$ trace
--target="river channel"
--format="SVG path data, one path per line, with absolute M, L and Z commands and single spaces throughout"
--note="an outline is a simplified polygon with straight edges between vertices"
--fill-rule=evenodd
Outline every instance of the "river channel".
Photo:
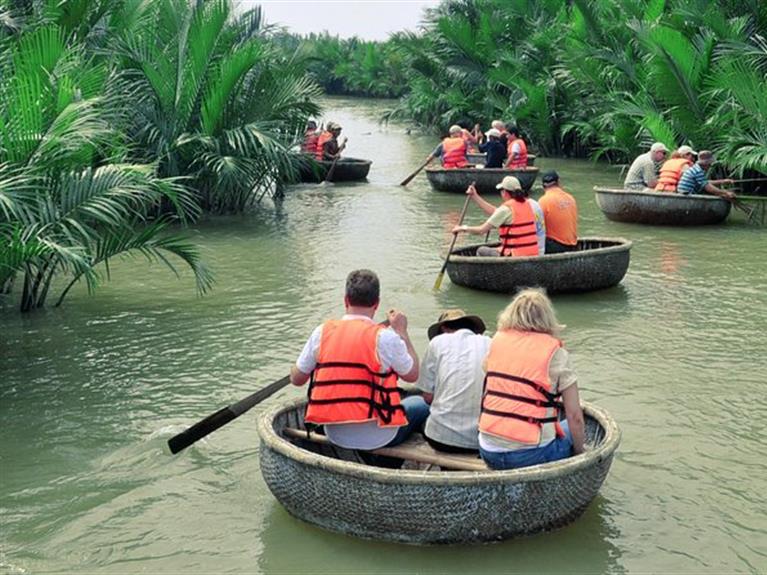
M 422 174 L 404 189 L 396 184 L 422 162 L 436 141 L 398 125 L 377 123 L 388 102 L 331 99 L 325 117 L 342 123 L 350 155 L 374 160 L 368 183 L 292 186 L 281 204 L 266 200 L 254 215 L 207 219 L 190 231 L 218 278 L 213 292 L 198 298 L 188 273 L 179 277 L 138 257 L 114 263 L 111 281 L 91 296 L 79 285 L 61 307 L 23 316 L 9 306 L 0 309 L 0 572 L 21 573 L 497 573 L 561 572 L 596 573 L 767 573 L 767 402 L 763 388 L 767 366 L 767 243 L 763 231 L 734 214 L 723 226 L 689 229 L 609 223 L 595 205 L 592 186 L 617 184 L 620 170 L 587 161 L 538 159 L 537 166 L 558 169 L 563 184 L 579 201 L 581 235 L 620 236 L 633 240 L 630 269 L 619 287 L 589 294 L 553 297 L 573 357 L 583 398 L 607 409 L 621 426 L 624 438 L 600 495 L 577 522 L 552 533 L 485 546 L 416 547 L 377 543 L 326 532 L 291 517 L 271 495 L 260 475 L 256 417 L 268 406 L 303 393 L 289 388 L 177 456 L 168 455 L 166 439 L 208 414 L 285 375 L 315 324 L 342 313 L 343 281 L 349 270 L 365 266 L 378 272 L 382 282 L 382 310 L 397 306 L 407 313 L 416 350 L 424 352 L 427 328 L 444 308 L 460 307 L 483 317 L 491 327 L 508 297 L 456 287 L 446 278 L 439 293 L 432 289 L 464 197 L 432 191 Z M 467 223 L 478 224 L 484 219 L 477 208 L 468 210 Z

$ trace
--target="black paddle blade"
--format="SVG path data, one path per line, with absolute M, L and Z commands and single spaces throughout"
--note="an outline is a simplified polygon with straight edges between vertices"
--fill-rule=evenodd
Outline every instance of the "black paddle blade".
M 225 407 L 195 424 L 183 432 L 172 437 L 167 443 L 172 454 L 176 454 L 195 442 L 228 423 L 237 417 L 229 407 Z

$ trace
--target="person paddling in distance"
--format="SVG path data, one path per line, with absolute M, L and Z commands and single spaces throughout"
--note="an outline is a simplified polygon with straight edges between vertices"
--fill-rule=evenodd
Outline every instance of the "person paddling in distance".
M 308 120 L 301 145 L 301 152 L 314 155 L 316 153 L 317 145 L 320 135 L 317 131 L 317 123 L 312 120 Z
M 423 391 L 425 401 L 430 404 L 430 411 L 424 430 L 424 437 L 435 450 L 452 453 L 478 453 L 478 423 L 484 374 L 482 366 L 490 345 L 490 338 L 484 334 L 485 325 L 481 318 L 458 309 L 450 309 L 441 313 L 437 321 L 428 328 L 429 344 L 422 361 L 417 387 Z
M 685 195 L 706 193 L 718 196 L 731 201 L 736 198 L 733 192 L 719 188 L 715 184 L 730 184 L 735 183 L 730 179 L 714 180 L 708 181 L 706 173 L 714 162 L 715 158 L 711 151 L 701 151 L 698 155 L 698 159 L 696 163 L 682 174 L 677 187 L 678 192 Z
M 486 375 L 479 422 L 479 441 L 481 458 L 493 469 L 511 469 L 559 460 L 584 451 L 585 429 L 576 378 L 567 352 L 558 338 L 558 334 L 562 327 L 557 322 L 552 303 L 542 290 L 529 289 L 520 292 L 499 315 L 496 333 L 493 337 L 485 363 Z M 565 411 L 566 420 L 560 422 L 559 413 Z
M 398 377 L 407 382 L 416 382 L 419 374 L 418 357 L 409 337 L 407 316 L 399 310 L 392 309 L 387 312 L 389 327 L 374 323 L 373 318 L 379 306 L 380 284 L 377 275 L 368 269 L 351 271 L 346 280 L 344 301 L 346 313 L 340 320 L 330 320 L 315 328 L 290 373 L 291 383 L 299 387 L 310 381 L 305 423 L 323 426 L 329 440 L 338 446 L 350 449 L 370 450 L 402 443 L 414 430 L 420 430 L 428 415 L 429 409 L 423 398 L 415 395 L 401 400 L 397 387 Z
M 512 176 L 506 176 L 496 187 L 500 192 L 504 203 L 497 208 L 482 198 L 472 184 L 467 188 L 466 193 L 485 213 L 490 215 L 486 222 L 479 226 L 460 225 L 453 228 L 453 233 L 487 234 L 493 228 L 499 228 L 500 247 L 480 246 L 477 250 L 477 256 L 535 256 L 544 254 L 546 233 L 544 216 L 539 204 L 526 196 L 518 179 Z
M 444 168 L 449 169 L 466 167 L 468 164 L 466 157 L 467 149 L 467 141 L 463 134 L 464 129 L 457 125 L 452 125 L 449 130 L 449 136 L 445 138 L 432 152 L 427 158 L 427 163 L 438 157 L 440 158 Z
M 330 138 L 322 142 L 322 160 L 327 161 L 333 161 L 341 157 L 341 152 L 345 149 L 347 141 L 346 137 L 339 143 L 338 138 L 341 134 L 342 128 L 340 125 L 331 122 L 329 125 Z
M 545 222 L 545 253 L 550 254 L 574 251 L 577 249 L 577 224 L 578 216 L 577 205 L 574 197 L 563 190 L 560 185 L 558 173 L 551 169 L 542 175 L 544 194 L 539 200 L 539 204 L 543 213 Z

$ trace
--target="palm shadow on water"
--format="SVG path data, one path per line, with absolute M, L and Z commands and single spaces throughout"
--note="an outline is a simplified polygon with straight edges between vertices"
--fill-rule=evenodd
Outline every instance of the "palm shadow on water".
M 260 538 L 262 549 L 259 559 L 259 571 L 266 574 L 291 573 L 312 573 L 317 575 L 325 573 L 468 573 L 537 572 L 543 565 L 546 572 L 624 573 L 620 550 L 614 543 L 621 535 L 611 516 L 610 503 L 599 495 L 581 517 L 568 526 L 551 532 L 490 544 L 435 546 L 413 546 L 365 540 L 323 530 L 293 517 L 276 501 L 264 517 L 264 528 Z

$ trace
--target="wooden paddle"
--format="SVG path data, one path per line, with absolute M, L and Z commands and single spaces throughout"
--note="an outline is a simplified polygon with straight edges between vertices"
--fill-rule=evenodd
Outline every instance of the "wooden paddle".
M 237 418 L 278 391 L 290 384 L 290 376 L 286 376 L 280 379 L 233 404 L 223 408 L 200 421 L 168 440 L 168 445 L 172 454 L 176 454 L 201 439 Z M 379 325 L 388 325 L 389 321 L 387 319 L 379 323 Z
M 340 156 L 340 152 L 334 159 L 329 169 L 323 182 L 321 183 L 326 184 L 331 183 L 331 179 Z
M 443 265 L 438 275 L 433 288 L 435 290 L 439 290 L 443 279 L 446 268 L 448 264 L 450 255 L 453 249 L 459 233 L 454 233 L 452 241 Z M 461 226 L 470 201 L 472 196 L 467 195 L 457 225 Z M 476 182 L 472 182 L 472 187 Z
M 413 179 L 431 162 L 433 158 L 431 156 L 420 166 L 400 183 L 400 186 L 406 186 Z

